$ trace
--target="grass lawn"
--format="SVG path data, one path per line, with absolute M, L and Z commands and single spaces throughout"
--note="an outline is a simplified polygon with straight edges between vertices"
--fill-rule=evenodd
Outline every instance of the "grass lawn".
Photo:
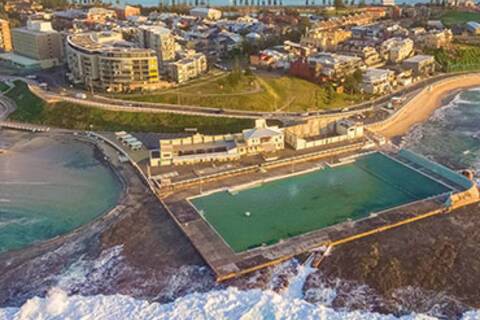
M 457 24 L 463 24 L 470 21 L 475 21 L 480 22 L 480 13 L 472 12 L 465 12 L 453 10 L 448 10 L 446 13 L 441 16 L 441 20 L 443 24 L 447 26 L 451 26 Z
M 0 82 L 0 91 L 3 92 L 7 91 L 10 87 L 4 82 Z
M 229 81 L 229 76 L 199 85 L 188 86 L 173 90 L 133 96 L 123 96 L 122 98 L 131 100 L 177 104 L 196 105 L 208 107 L 272 112 L 277 111 L 285 111 L 298 112 L 324 109 L 339 108 L 361 101 L 362 96 L 358 95 L 339 94 L 330 91 L 326 88 L 299 78 L 285 76 L 263 75 L 245 75 L 234 81 Z
M 16 81 L 15 88 L 6 94 L 17 102 L 17 110 L 9 116 L 11 120 L 21 121 L 71 129 L 89 129 L 93 124 L 93 130 L 106 131 L 114 131 L 123 130 L 137 132 L 160 132 L 171 133 L 184 132 L 184 128 L 197 128 L 199 132 L 213 134 L 238 132 L 254 125 L 253 120 L 234 119 L 179 115 L 163 113 L 149 113 L 119 112 L 104 110 L 61 102 L 54 104 L 48 104 L 31 93 L 24 82 Z
M 475 46 L 471 45 L 462 45 L 457 44 L 453 48 L 447 49 L 433 49 L 428 52 L 433 55 L 438 63 L 443 67 L 444 71 L 450 72 L 461 71 L 473 71 L 480 70 L 480 47 Z

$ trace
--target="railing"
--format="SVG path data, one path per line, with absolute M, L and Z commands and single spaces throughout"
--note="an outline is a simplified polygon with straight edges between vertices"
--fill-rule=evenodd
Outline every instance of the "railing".
M 436 174 L 444 178 L 449 181 L 451 181 L 460 186 L 466 189 L 465 190 L 469 189 L 473 186 L 473 182 L 467 178 L 448 168 L 440 164 L 434 162 L 422 156 L 405 149 L 401 149 L 398 154 L 400 157 L 419 165 Z

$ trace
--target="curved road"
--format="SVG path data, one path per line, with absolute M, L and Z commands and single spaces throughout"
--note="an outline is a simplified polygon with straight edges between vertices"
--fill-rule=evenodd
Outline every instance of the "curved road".
M 187 115 L 230 118 L 251 119 L 263 118 L 283 121 L 300 120 L 311 117 L 322 116 L 348 116 L 363 112 L 372 109 L 378 109 L 388 103 L 393 96 L 412 96 L 420 89 L 439 80 L 454 76 L 458 76 L 459 73 L 441 74 L 419 82 L 405 88 L 402 88 L 392 93 L 374 100 L 369 101 L 342 109 L 299 113 L 293 112 L 264 112 L 214 108 L 197 106 L 147 102 L 142 102 L 123 100 L 88 94 L 86 99 L 77 98 L 75 94 L 86 92 L 68 89 L 64 89 L 55 91 L 46 91 L 37 86 L 34 81 L 18 77 L 0 77 L 4 79 L 11 80 L 19 79 L 27 82 L 34 93 L 48 101 L 63 101 L 93 107 L 116 111 L 142 112 L 161 113 L 171 113 Z
M 0 121 L 5 120 L 6 120 L 9 115 L 15 111 L 16 107 L 15 102 L 14 102 L 10 99 L 6 97 L 2 94 L 0 94 Z

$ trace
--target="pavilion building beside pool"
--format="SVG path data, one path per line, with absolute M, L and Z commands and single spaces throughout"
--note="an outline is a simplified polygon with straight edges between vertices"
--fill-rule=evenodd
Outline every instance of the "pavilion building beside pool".
M 164 139 L 160 140 L 160 146 L 159 150 L 155 150 L 150 153 L 150 164 L 152 167 L 170 165 L 183 165 L 203 162 L 222 161 L 231 161 L 240 159 L 242 156 L 267 153 L 272 153 L 284 149 L 284 134 L 282 130 L 276 126 L 268 126 L 265 119 L 258 119 L 255 123 L 255 128 L 243 130 L 242 133 L 219 135 L 208 135 L 196 134 L 190 137 L 174 139 Z

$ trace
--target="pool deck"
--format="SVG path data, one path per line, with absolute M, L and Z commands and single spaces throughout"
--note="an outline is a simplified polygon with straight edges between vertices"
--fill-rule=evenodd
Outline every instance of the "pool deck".
M 223 239 L 195 209 L 188 199 L 213 192 L 250 184 L 256 181 L 260 182 L 318 169 L 322 166 L 358 154 L 354 152 L 348 152 L 337 156 L 296 163 L 294 167 L 289 165 L 278 166 L 262 170 L 205 182 L 201 184 L 179 189 L 163 197 L 162 203 L 216 275 L 218 281 L 223 281 L 276 264 L 297 255 L 315 250 L 317 248 L 333 245 L 374 233 L 418 219 L 436 214 L 441 214 L 448 211 L 444 204 L 447 195 L 442 195 L 414 202 L 398 207 L 382 211 L 381 214 L 372 214 L 366 218 L 354 221 L 349 221 L 283 240 L 270 246 L 264 246 L 237 253 L 231 249 Z

